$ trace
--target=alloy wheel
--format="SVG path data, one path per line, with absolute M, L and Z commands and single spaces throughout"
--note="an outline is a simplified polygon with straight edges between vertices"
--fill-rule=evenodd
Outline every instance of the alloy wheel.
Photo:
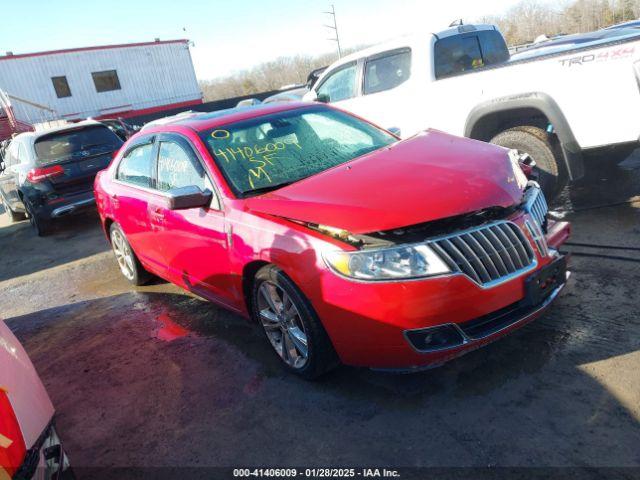
M 300 314 L 299 310 L 294 301 L 280 286 L 268 281 L 263 281 L 258 290 L 258 309 L 261 323 L 271 344 L 283 361 L 294 369 L 301 369 L 306 365 L 309 353 L 307 335 Z
M 128 280 L 133 280 L 134 276 L 134 262 L 133 253 L 122 233 L 115 228 L 112 233 L 112 245 L 115 256 L 122 273 Z

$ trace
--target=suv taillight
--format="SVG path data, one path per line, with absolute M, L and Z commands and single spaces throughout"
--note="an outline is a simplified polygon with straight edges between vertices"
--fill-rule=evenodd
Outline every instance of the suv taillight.
M 50 178 L 58 177 L 64 174 L 64 168 L 59 165 L 49 167 L 41 168 L 34 168 L 29 171 L 27 175 L 27 179 L 32 183 L 38 183 Z

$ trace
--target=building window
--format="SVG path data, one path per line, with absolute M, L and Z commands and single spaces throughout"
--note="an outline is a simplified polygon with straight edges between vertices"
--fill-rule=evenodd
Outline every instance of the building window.
M 57 77 L 53 77 L 51 78 L 53 85 L 55 91 L 58 98 L 70 97 L 71 93 L 66 76 L 59 76 Z
M 97 92 L 103 92 L 122 89 L 121 88 L 119 80 L 116 70 L 108 70 L 110 71 L 92 72 L 92 75 L 95 86 Z

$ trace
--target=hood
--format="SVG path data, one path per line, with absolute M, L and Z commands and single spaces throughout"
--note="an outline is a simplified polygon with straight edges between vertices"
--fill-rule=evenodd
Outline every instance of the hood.
M 363 234 L 409 226 L 497 206 L 510 207 L 521 200 L 522 190 L 518 185 L 506 149 L 482 142 L 449 135 L 438 131 L 430 130 L 413 137 L 267 194 L 247 199 L 245 204 L 251 210 L 296 220 L 344 229 L 354 234 Z
M 0 388 L 6 393 L 22 433 L 27 450 L 34 444 L 47 426 L 54 414 L 54 409 L 45 389 L 24 349 L 5 323 L 0 319 L 0 379 Z M 19 439 L 9 438 L 14 443 Z M 1 416 L 9 412 L 0 412 Z M 2 418 L 0 418 L 0 425 L 2 425 Z

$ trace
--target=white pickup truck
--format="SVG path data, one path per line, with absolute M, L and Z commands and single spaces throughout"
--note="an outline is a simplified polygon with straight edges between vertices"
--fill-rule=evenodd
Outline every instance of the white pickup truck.
M 370 120 L 385 128 L 398 128 L 402 137 L 407 137 L 427 128 L 435 128 L 456 134 L 501 145 L 529 156 L 536 162 L 540 183 L 548 197 L 554 197 L 568 180 L 575 180 L 583 176 L 583 156 L 595 153 L 606 153 L 607 158 L 621 160 L 637 146 L 640 133 L 640 30 L 623 29 L 615 36 L 607 35 L 577 44 L 549 45 L 539 51 L 525 52 L 511 58 L 502 35 L 493 25 L 459 25 L 439 33 L 402 38 L 355 53 L 341 59 L 329 67 L 305 96 L 304 100 L 329 102 Z

